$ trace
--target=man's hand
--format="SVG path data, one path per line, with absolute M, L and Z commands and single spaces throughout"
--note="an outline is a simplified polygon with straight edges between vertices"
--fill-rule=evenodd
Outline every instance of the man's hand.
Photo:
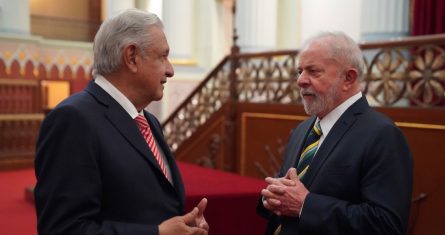
M 207 231 L 208 233 L 209 229 L 209 226 L 205 219 L 204 214 L 207 204 L 207 200 L 208 199 L 204 198 L 198 203 L 197 207 L 199 211 L 197 216 L 195 220 L 195 226 L 199 228 L 201 228 Z
M 274 213 L 278 215 L 293 217 L 298 217 L 302 208 L 305 199 L 309 192 L 301 182 L 298 177 L 295 168 L 290 168 L 287 173 L 285 177 L 279 178 L 275 178 L 267 177 L 266 181 L 269 185 L 261 192 L 264 198 L 263 203 L 264 207 Z
M 209 227 L 205 219 L 203 214 L 207 205 L 207 199 L 203 198 L 193 210 L 183 216 L 177 216 L 167 220 L 163 222 L 159 225 L 159 235 L 176 235 L 180 234 L 189 235 L 208 235 Z

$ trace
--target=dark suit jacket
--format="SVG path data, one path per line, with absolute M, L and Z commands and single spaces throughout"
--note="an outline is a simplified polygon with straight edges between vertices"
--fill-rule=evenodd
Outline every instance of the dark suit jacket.
M 145 114 L 156 138 L 165 154 L 170 167 L 174 186 L 166 179 L 148 146 L 139 131 L 135 122 L 116 101 L 94 82 L 90 82 L 85 90 L 68 98 L 49 113 L 42 124 L 37 144 L 37 155 L 35 161 L 37 184 L 35 190 L 35 197 L 39 234 L 158 234 L 158 224 L 167 219 L 183 214 L 185 195 L 183 183 L 175 161 L 164 139 L 159 122 L 154 116 L 146 112 Z
M 412 189 L 412 158 L 406 141 L 400 130 L 388 119 L 370 107 L 365 98 L 361 98 L 350 107 L 346 111 L 335 124 L 318 150 L 302 182 L 310 192 L 305 201 L 300 218 L 278 217 L 269 213 L 260 202 L 257 209 L 258 213 L 270 220 L 265 234 L 272 234 L 278 222 L 282 224 L 282 234 L 324 234 L 328 235 L 343 234 L 406 234 Z M 283 176 L 290 167 L 295 167 L 306 136 L 317 117 L 311 117 L 293 130 L 285 152 L 285 159 L 278 177 Z

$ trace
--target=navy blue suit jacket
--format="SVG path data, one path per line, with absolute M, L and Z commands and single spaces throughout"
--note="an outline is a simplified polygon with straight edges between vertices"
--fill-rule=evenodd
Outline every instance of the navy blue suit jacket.
M 160 124 L 154 116 L 146 112 L 145 115 L 166 157 L 171 170 L 174 186 L 166 179 L 148 146 L 139 131 L 135 122 L 115 100 L 94 82 L 90 82 L 85 90 L 68 98 L 49 113 L 42 124 L 38 138 L 35 164 L 37 183 L 35 190 L 35 199 L 39 234 L 158 234 L 158 224 L 167 219 L 184 214 L 185 194 L 183 183 L 175 161 L 164 139 Z
M 318 150 L 302 182 L 310 192 L 305 200 L 300 218 L 278 217 L 270 213 L 259 202 L 257 212 L 270 220 L 266 234 L 272 234 L 278 223 L 282 224 L 282 234 L 324 234 L 328 235 L 343 234 L 406 234 L 412 189 L 412 157 L 405 139 L 401 131 L 387 118 L 370 107 L 365 98 L 361 98 L 348 108 L 333 127 Z M 315 122 L 316 117 L 312 117 L 299 125 L 292 133 L 285 152 L 285 158 L 278 177 L 284 176 L 290 167 L 295 167 L 306 137 Z

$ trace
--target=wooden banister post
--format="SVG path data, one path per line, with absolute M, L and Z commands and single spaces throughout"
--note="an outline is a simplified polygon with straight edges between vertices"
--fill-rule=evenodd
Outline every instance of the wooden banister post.
M 229 85 L 230 93 L 230 97 L 228 101 L 228 107 L 226 127 L 227 132 L 226 139 L 226 151 L 227 155 L 225 162 L 226 170 L 237 172 L 238 161 L 237 150 L 236 148 L 238 139 L 237 136 L 237 108 L 238 98 L 237 83 L 238 79 L 239 57 L 240 49 L 237 44 L 238 34 L 237 36 L 235 19 L 236 17 L 236 0 L 233 0 L 232 4 L 232 11 L 233 37 L 232 35 L 233 43 L 231 49 L 231 53 L 229 57 L 230 62 Z

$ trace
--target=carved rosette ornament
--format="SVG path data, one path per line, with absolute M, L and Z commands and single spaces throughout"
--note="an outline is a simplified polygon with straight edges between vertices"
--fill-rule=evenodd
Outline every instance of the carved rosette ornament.
M 374 57 L 367 69 L 366 82 L 366 93 L 375 99 L 381 106 L 389 106 L 394 104 L 403 98 L 406 88 L 406 74 L 408 62 L 403 53 L 398 49 L 381 49 Z
M 409 73 L 409 78 L 408 89 L 410 96 L 410 100 L 416 104 L 422 106 L 433 106 L 442 102 L 443 102 L 445 95 L 445 51 L 440 47 L 431 45 L 427 45 L 418 48 L 413 54 L 412 70 Z

